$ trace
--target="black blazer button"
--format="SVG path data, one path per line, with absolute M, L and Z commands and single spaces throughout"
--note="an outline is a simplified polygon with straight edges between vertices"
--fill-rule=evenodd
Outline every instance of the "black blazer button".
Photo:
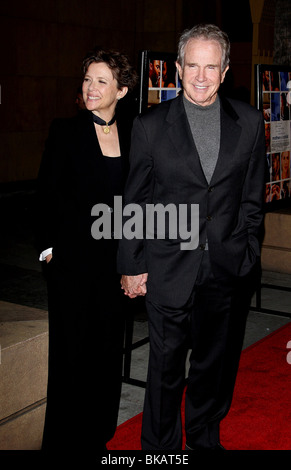
M 205 249 L 205 244 L 200 244 L 199 247 L 200 250 L 204 251 Z

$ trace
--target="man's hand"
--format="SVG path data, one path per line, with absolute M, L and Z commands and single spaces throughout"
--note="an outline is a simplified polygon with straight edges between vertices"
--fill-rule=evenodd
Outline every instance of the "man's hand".
M 144 273 L 134 276 L 132 276 L 122 275 L 121 280 L 121 287 L 124 291 L 124 294 L 131 298 L 134 298 L 138 296 L 143 296 L 145 295 L 147 291 L 146 286 L 147 279 L 148 277 L 148 273 Z

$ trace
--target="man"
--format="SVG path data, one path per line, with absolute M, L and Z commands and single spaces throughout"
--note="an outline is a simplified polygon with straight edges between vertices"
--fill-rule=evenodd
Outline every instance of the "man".
M 214 25 L 199 25 L 181 35 L 178 52 L 177 67 L 183 86 L 183 93 L 174 100 L 163 103 L 135 121 L 132 137 L 131 166 L 125 194 L 125 204 L 136 203 L 144 208 L 149 204 L 199 204 L 199 245 L 193 249 L 181 249 L 181 238 L 149 239 L 124 239 L 119 243 L 118 268 L 123 275 L 121 281 L 125 294 L 132 298 L 146 294 L 150 342 L 149 366 L 142 427 L 142 449 L 180 450 L 182 443 L 180 410 L 185 381 L 185 360 L 189 346 L 191 351 L 185 402 L 186 449 L 220 449 L 219 424 L 229 410 L 236 376 L 254 278 L 260 255 L 260 236 L 263 219 L 262 211 L 265 173 L 264 138 L 264 125 L 261 113 L 245 103 L 218 97 L 218 91 L 229 66 L 229 42 L 227 36 Z
M 149 87 L 160 87 L 160 79 L 161 73 L 160 64 L 160 60 L 151 60 L 149 64 Z

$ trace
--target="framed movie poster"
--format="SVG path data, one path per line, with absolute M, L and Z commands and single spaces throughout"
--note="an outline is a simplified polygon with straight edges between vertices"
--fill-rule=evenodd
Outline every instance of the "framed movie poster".
M 291 206 L 291 172 L 290 168 L 291 138 L 291 67 L 267 65 L 256 65 L 256 69 L 257 108 L 261 110 L 264 116 L 266 144 L 266 155 L 269 171 L 265 194 L 266 210 L 270 211 L 282 207 Z
M 176 58 L 175 54 L 155 52 L 146 50 L 141 52 L 140 57 L 140 73 L 141 79 L 140 90 L 139 113 L 143 112 L 150 106 L 175 98 L 181 90 L 181 86 L 175 64 Z

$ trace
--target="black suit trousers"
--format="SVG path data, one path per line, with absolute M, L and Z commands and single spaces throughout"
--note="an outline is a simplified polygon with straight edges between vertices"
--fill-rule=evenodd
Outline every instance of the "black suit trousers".
M 234 281 L 213 278 L 208 251 L 204 251 L 197 278 L 190 298 L 186 305 L 179 309 L 172 308 L 147 302 L 149 326 L 150 346 L 148 377 L 143 416 L 142 435 L 142 449 L 182 450 L 181 403 L 185 385 L 187 383 L 185 402 L 185 428 L 187 445 L 192 448 L 210 449 L 219 443 L 219 424 L 222 418 L 226 416 L 230 406 L 243 342 L 245 327 L 252 291 L 249 277 Z M 185 383 L 185 369 L 186 359 L 189 349 L 191 350 L 188 378 Z

